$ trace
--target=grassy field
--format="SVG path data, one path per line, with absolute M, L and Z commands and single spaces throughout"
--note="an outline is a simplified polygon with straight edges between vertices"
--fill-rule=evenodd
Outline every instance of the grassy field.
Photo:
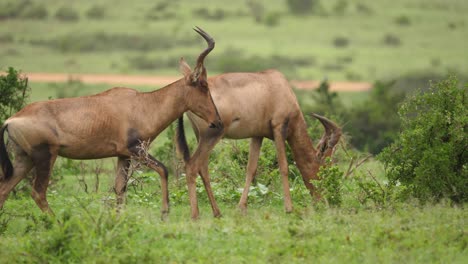
M 212 218 L 206 199 L 201 193 L 201 219 L 195 222 L 190 220 L 188 203 L 172 195 L 172 208 L 169 218 L 164 222 L 160 221 L 159 208 L 160 198 L 157 183 L 145 183 L 142 192 L 135 186 L 129 188 L 129 196 L 126 210 L 118 216 L 109 205 L 114 202 L 110 186 L 111 175 L 106 173 L 101 178 L 99 191 L 87 193 L 74 176 L 68 175 L 50 187 L 49 200 L 57 215 L 55 219 L 41 214 L 33 202 L 23 190 L 9 199 L 0 215 L 0 263 L 140 263 L 144 262 L 171 263 L 312 263 L 464 263 L 468 257 L 467 246 L 466 220 L 468 216 L 466 210 L 443 203 L 438 205 L 399 204 L 386 208 L 347 205 L 340 209 L 314 207 L 310 205 L 300 205 L 298 196 L 293 197 L 296 207 L 293 214 L 284 214 L 280 197 L 266 202 L 252 201 L 247 215 L 240 214 L 235 207 L 235 202 L 221 202 L 220 206 L 224 216 L 220 219 Z M 87 179 L 90 188 L 94 186 L 93 177 L 89 175 Z M 172 192 L 182 189 L 174 184 L 171 186 Z
M 132 1 L 89 1 L 69 2 L 49 0 L 34 3 L 45 9 L 46 15 L 40 18 L 32 19 L 21 13 L 12 18 L 2 20 L 0 31 L 0 68 L 11 66 L 28 72 L 113 73 L 136 74 L 164 74 L 177 75 L 177 61 L 181 55 L 193 62 L 204 45 L 203 41 L 190 29 L 196 25 L 206 29 L 217 41 L 216 48 L 207 61 L 209 74 L 235 70 L 259 70 L 265 68 L 279 68 L 291 78 L 300 79 L 358 80 L 373 81 L 379 79 L 394 78 L 416 72 L 434 72 L 444 74 L 449 71 L 468 72 L 468 63 L 464 55 L 468 34 L 467 2 L 460 0 L 375 1 L 362 0 L 351 3 L 339 0 L 323 1 L 310 16 L 295 16 L 290 13 L 285 1 L 270 1 L 262 0 L 233 2 L 224 0 L 220 1 Z M 68 7 L 77 14 L 75 19 L 56 18 L 61 7 Z M 98 15 L 88 15 L 91 9 L 98 9 Z M 249 3 L 256 3 L 257 8 L 252 7 Z M 258 16 L 260 22 L 256 22 L 254 14 Z M 17 1 L 6 0 L 4 4 Z

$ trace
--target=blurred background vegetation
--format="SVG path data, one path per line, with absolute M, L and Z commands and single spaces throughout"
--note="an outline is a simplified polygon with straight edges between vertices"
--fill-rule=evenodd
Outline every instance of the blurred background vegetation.
M 387 1 L 359 0 L 355 1 L 335 0 L 277 0 L 205 1 L 169 0 L 147 1 L 102 0 L 98 2 L 89 0 L 77 1 L 43 0 L 1 0 L 0 5 L 0 67 L 16 66 L 27 72 L 103 73 L 148 74 L 165 74 L 176 75 L 177 61 L 182 56 L 193 62 L 204 43 L 191 29 L 195 26 L 200 26 L 212 35 L 217 42 L 216 50 L 206 59 L 210 74 L 232 71 L 253 71 L 276 67 L 292 79 L 319 79 L 361 81 L 384 80 L 416 75 L 431 76 L 455 72 L 462 74 L 468 73 L 468 63 L 464 55 L 468 34 L 467 2 L 462 0 L 403 0 Z

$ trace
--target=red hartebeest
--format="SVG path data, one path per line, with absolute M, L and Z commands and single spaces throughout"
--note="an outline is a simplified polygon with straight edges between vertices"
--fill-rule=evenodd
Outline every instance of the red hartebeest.
M 192 209 L 192 218 L 197 218 L 199 214 L 195 191 L 195 177 L 199 173 L 205 185 L 215 218 L 221 214 L 216 202 L 209 185 L 208 160 L 209 154 L 216 144 L 222 137 L 234 139 L 251 138 L 249 159 L 247 167 L 245 187 L 239 205 L 241 210 L 246 211 L 249 187 L 255 175 L 262 141 L 265 137 L 274 140 L 276 148 L 284 195 L 285 210 L 290 213 L 293 208 L 290 193 L 288 179 L 288 167 L 285 149 L 285 140 L 289 143 L 305 184 L 313 196 L 319 196 L 314 190 L 311 180 L 317 178 L 317 173 L 325 158 L 332 155 L 333 150 L 341 135 L 341 129 L 331 121 L 319 115 L 313 115 L 324 125 L 325 133 L 315 149 L 307 133 L 307 126 L 294 93 L 285 77 L 279 72 L 274 69 L 256 73 L 228 73 L 209 78 L 208 81 L 214 101 L 224 125 L 224 132 L 209 130 L 206 122 L 187 111 L 187 113 L 199 142 L 198 147 L 191 158 L 185 138 L 183 126 L 183 117 L 179 118 L 179 127 L 177 131 L 177 142 L 178 148 L 184 155 Z
M 118 157 L 117 175 L 115 181 L 115 191 L 117 195 L 117 204 L 121 205 L 124 201 L 128 178 L 127 174 L 131 158 L 141 155 L 138 148 L 141 141 L 150 142 L 175 120 L 189 110 L 209 124 L 211 130 L 222 130 L 222 124 L 208 87 L 206 70 L 204 66 L 204 59 L 214 47 L 214 40 L 200 28 L 194 29 L 206 40 L 208 47 L 199 56 L 193 72 L 182 58 L 179 66 L 185 77 L 154 92 L 141 92 L 127 88 L 114 88 L 92 96 L 51 100 L 29 104 L 5 122 L 0 131 L 0 161 L 2 169 L 0 176 L 0 209 L 11 191 L 33 167 L 36 173 L 31 196 L 42 211 L 52 213 L 46 198 L 46 193 L 49 182 L 50 173 L 57 156 L 75 159 L 96 159 L 110 157 Z M 169 211 L 168 176 L 166 167 L 152 156 L 147 157 L 145 165 L 156 171 L 161 176 L 162 196 L 162 206 L 161 211 L 164 217 Z M 12 164 L 5 146 L 4 135 L 6 131 L 15 157 Z

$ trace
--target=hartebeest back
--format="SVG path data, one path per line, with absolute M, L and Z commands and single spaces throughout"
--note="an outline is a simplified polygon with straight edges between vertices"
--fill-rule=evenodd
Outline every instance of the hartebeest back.
M 195 69 L 192 71 L 182 58 L 179 66 L 185 77 L 156 91 L 144 93 L 128 88 L 115 88 L 92 96 L 44 101 L 30 104 L 6 121 L 0 129 L 0 160 L 3 172 L 0 178 L 0 207 L 1 209 L 9 193 L 26 175 L 34 167 L 36 173 L 31 196 L 43 211 L 51 212 L 46 196 L 50 173 L 57 156 L 75 159 L 95 159 L 109 157 L 118 157 L 118 169 L 115 181 L 115 189 L 118 204 L 123 204 L 128 177 L 127 173 L 131 157 L 137 157 L 141 154 L 138 147 L 141 142 L 151 142 L 162 131 L 185 112 L 189 110 L 208 123 L 213 130 L 222 130 L 222 124 L 206 81 L 206 70 L 203 63 L 205 57 L 214 47 L 214 40 L 203 29 L 195 29 L 206 41 L 209 47 L 200 54 Z M 150 155 L 144 164 L 156 171 L 161 176 L 162 194 L 162 214 L 167 214 L 169 207 L 168 187 L 167 180 L 168 174 L 165 166 Z M 4 136 L 6 131 L 15 157 L 12 165 L 5 146 Z
M 295 95 L 288 82 L 282 74 L 274 69 L 262 72 L 254 73 L 229 73 L 209 78 L 208 81 L 212 95 L 224 125 L 224 131 L 217 133 L 209 130 L 207 123 L 189 112 L 187 113 L 199 142 L 198 147 L 190 159 L 187 144 L 185 140 L 182 117 L 179 119 L 178 138 L 178 147 L 184 154 L 189 191 L 192 208 L 192 217 L 197 218 L 199 213 L 196 199 L 195 180 L 197 173 L 201 175 L 215 216 L 219 216 L 220 212 L 210 188 L 208 168 L 208 157 L 210 152 L 222 137 L 236 139 L 251 138 L 249 159 L 247 167 L 246 182 L 239 206 L 242 210 L 246 210 L 249 187 L 255 175 L 262 141 L 265 137 L 274 140 L 282 179 L 286 212 L 290 212 L 293 208 L 289 190 L 288 175 L 288 167 L 285 149 L 285 141 L 288 142 L 293 152 L 294 158 L 303 178 L 304 183 L 310 191 L 311 195 L 317 195 L 311 182 L 312 179 L 317 179 L 317 173 L 325 158 L 331 155 L 341 135 L 341 129 L 329 120 L 317 115 L 313 115 L 325 126 L 325 133 L 315 149 L 307 133 L 307 126 Z

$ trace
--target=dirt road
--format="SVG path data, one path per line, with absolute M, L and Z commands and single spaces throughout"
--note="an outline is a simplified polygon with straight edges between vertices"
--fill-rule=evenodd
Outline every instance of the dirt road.
M 52 73 L 23 73 L 28 77 L 30 82 L 65 82 L 71 79 L 75 80 L 79 80 L 84 83 L 93 84 L 99 84 L 99 83 L 115 85 L 140 85 L 163 86 L 175 81 L 181 77 L 179 76 L 154 76 L 132 75 L 121 75 L 99 74 L 74 74 Z M 365 91 L 371 89 L 371 83 L 363 82 L 330 82 L 330 91 Z M 292 80 L 290 84 L 299 89 L 314 89 L 318 87 L 320 83 L 319 81 L 296 81 Z

